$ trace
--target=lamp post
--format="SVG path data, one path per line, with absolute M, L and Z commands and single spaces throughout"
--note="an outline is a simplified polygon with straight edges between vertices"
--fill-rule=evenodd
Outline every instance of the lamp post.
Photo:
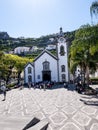
M 1 85 L 1 76 L 2 72 L 0 70 L 0 87 Z

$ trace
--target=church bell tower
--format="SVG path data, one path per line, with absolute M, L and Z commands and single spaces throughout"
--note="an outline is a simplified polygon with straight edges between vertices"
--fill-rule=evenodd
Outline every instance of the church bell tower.
M 68 53 L 66 39 L 64 38 L 64 34 L 62 30 L 62 26 L 60 29 L 60 31 L 58 37 L 57 49 L 58 63 L 58 67 L 59 71 L 58 74 L 58 78 L 59 82 L 68 82 L 69 80 L 68 76 L 69 78 L 68 73 Z

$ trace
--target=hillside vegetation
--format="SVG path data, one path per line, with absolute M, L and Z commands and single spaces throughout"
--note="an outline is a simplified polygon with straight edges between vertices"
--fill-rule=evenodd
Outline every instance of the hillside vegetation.
M 22 46 L 33 47 L 31 46 L 45 47 L 50 44 L 56 44 L 57 42 L 57 38 L 58 38 L 57 34 L 53 34 L 44 36 L 42 36 L 39 38 L 26 38 L 22 37 L 18 38 L 14 38 L 10 37 L 7 33 L 7 36 L 4 37 L 4 34 L 6 33 L 0 33 L 0 50 L 7 52 L 14 50 L 14 48 L 19 47 L 17 46 Z M 65 32 L 64 35 L 66 39 L 69 44 L 69 47 L 71 43 L 74 38 L 75 32 L 76 31 L 71 31 L 73 32 Z

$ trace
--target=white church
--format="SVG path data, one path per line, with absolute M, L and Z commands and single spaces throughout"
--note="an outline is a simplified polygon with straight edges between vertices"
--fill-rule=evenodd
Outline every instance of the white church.
M 47 81 L 56 82 L 67 82 L 69 81 L 69 77 L 68 62 L 68 56 L 67 52 L 68 54 L 66 39 L 65 40 L 64 35 L 62 29 L 63 28 L 60 28 L 60 32 L 58 36 L 58 41 L 56 45 L 57 56 L 54 55 L 45 49 L 42 53 L 38 55 L 32 63 L 28 63 L 25 67 L 24 72 L 24 82 L 27 83 L 35 83 Z

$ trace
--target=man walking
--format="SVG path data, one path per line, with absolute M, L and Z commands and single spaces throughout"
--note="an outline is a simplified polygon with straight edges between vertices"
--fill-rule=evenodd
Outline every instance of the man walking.
M 4 99 L 1 101 L 5 101 L 6 99 L 6 87 L 7 86 L 3 85 L 2 84 L 1 89 L 4 95 Z

